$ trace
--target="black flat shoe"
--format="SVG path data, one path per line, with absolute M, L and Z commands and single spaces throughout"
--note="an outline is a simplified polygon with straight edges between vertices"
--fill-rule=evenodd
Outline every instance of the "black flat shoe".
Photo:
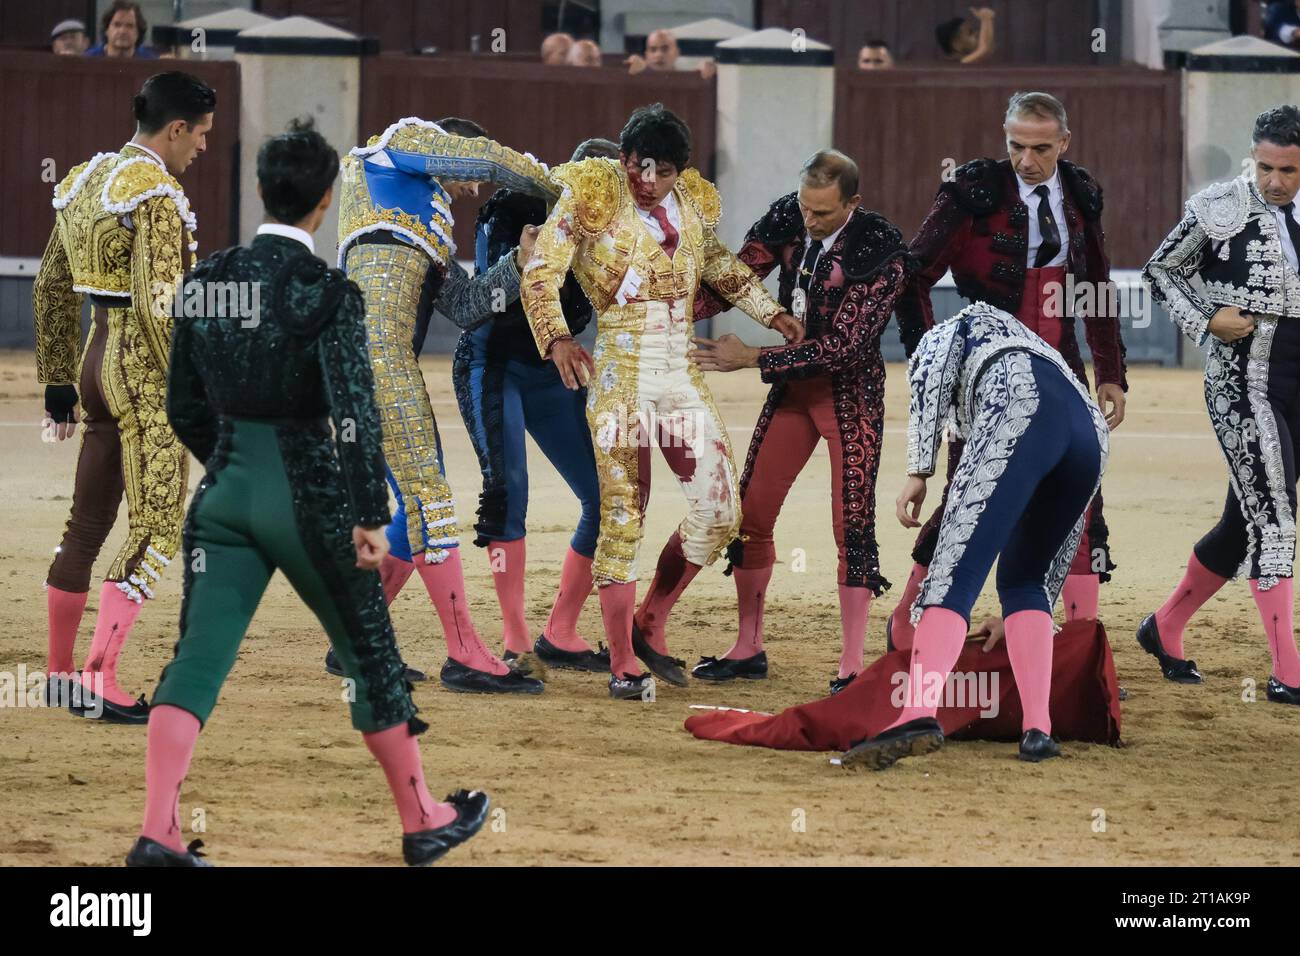
M 856 678 L 859 675 L 855 672 L 843 678 L 838 677 L 829 681 L 830 695 L 835 695 L 847 688 Z
M 557 647 L 543 635 L 539 635 L 534 645 L 534 654 L 547 665 L 561 669 L 601 673 L 610 671 L 609 653 L 602 643 L 599 650 L 568 651 Z
M 451 849 L 465 842 L 476 834 L 485 823 L 491 801 L 485 792 L 460 790 L 444 798 L 446 802 L 451 804 L 458 810 L 456 819 L 442 827 L 403 835 L 402 843 L 403 857 L 407 865 L 422 866 L 430 864 L 443 856 Z
M 1142 649 L 1156 657 L 1160 665 L 1163 676 L 1169 680 L 1184 684 L 1201 684 L 1203 679 L 1192 659 L 1185 660 L 1171 656 L 1163 649 L 1156 624 L 1154 614 L 1149 614 L 1141 623 L 1136 634 L 1137 640 Z
M 325 660 L 325 668 L 328 674 L 338 677 L 346 677 L 345 673 L 332 647 L 327 652 Z M 411 683 L 417 683 L 429 680 L 427 674 L 404 663 L 404 679 Z
M 609 695 L 612 699 L 621 700 L 640 700 L 653 701 L 655 683 L 653 677 L 649 674 L 643 674 L 636 676 L 618 676 L 611 674 L 609 681 Z
M 654 650 L 645 639 L 639 627 L 634 620 L 632 631 L 632 644 L 635 655 L 647 666 L 651 673 L 673 685 L 684 687 L 688 685 L 688 680 L 684 671 L 685 662 Z
M 768 674 L 768 664 L 765 651 L 749 657 L 741 659 L 731 659 L 702 656 L 699 663 L 692 668 L 691 675 L 696 678 L 717 682 L 723 682 L 741 678 L 751 680 L 767 679 Z
M 1300 705 L 1300 687 L 1292 687 L 1284 684 L 1271 675 L 1266 686 L 1266 695 L 1268 700 L 1275 702 L 1287 704 Z
M 503 675 L 497 675 L 471 668 L 449 658 L 443 666 L 440 673 L 440 681 L 444 687 L 456 692 L 479 693 L 541 694 L 546 686 L 542 681 L 527 676 L 511 668 Z
M 903 757 L 924 755 L 940 749 L 944 742 L 944 735 L 937 718 L 918 718 L 883 732 L 875 737 L 858 742 L 841 756 L 839 765 L 852 769 L 869 768 L 875 770 L 884 770 Z
M 177 852 L 149 838 L 141 836 L 135 842 L 125 859 L 125 866 L 130 867 L 200 867 L 211 868 L 212 864 L 204 859 L 200 849 L 203 845 L 203 840 L 196 840 L 190 842 L 185 852 Z
M 1058 741 L 1036 728 L 1032 728 L 1024 732 L 1019 745 L 1019 760 L 1031 762 L 1036 762 L 1060 756 L 1061 752 Z
M 120 705 L 86 690 L 83 684 L 77 678 L 72 678 L 68 702 L 68 708 L 71 713 L 84 719 L 101 721 L 107 723 L 129 725 L 143 725 L 148 723 L 150 707 L 142 694 L 132 705 Z
M 68 709 L 72 700 L 72 679 L 58 674 L 48 675 L 42 698 L 45 706 L 54 709 Z

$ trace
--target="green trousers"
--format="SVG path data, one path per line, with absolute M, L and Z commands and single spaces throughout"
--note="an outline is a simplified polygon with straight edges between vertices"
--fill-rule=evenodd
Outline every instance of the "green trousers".
M 377 572 L 344 565 L 351 534 L 338 522 L 303 520 L 296 508 L 275 424 L 232 420 L 228 439 L 216 456 L 223 460 L 203 478 L 188 515 L 182 559 L 187 562 L 180 634 L 173 659 L 165 668 L 151 703 L 172 705 L 186 710 L 206 724 L 255 611 L 274 571 L 279 569 L 322 624 L 352 686 L 350 706 L 353 726 L 364 732 L 375 732 L 409 719 L 414 713 Z M 304 542 L 303 527 L 316 536 L 349 534 L 349 541 Z

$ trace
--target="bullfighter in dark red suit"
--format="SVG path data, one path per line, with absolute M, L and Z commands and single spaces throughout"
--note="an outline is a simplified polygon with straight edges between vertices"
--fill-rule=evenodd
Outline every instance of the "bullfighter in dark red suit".
M 830 684 L 835 693 L 862 671 L 866 621 L 871 599 L 890 586 L 880 569 L 875 530 L 875 485 L 881 444 L 885 371 L 878 344 L 906 275 L 907 251 L 900 232 L 883 217 L 860 208 L 857 165 L 842 153 L 827 149 L 814 155 L 802 168 L 799 191 L 779 198 L 749 232 L 739 256 L 760 277 L 780 268 L 778 300 L 806 325 L 806 339 L 795 345 L 755 349 L 731 334 L 716 340 L 697 339 L 696 359 L 706 371 L 758 367 L 771 390 L 756 425 L 741 482 L 742 533 L 728 551 L 737 586 L 740 626 L 738 639 L 721 659 L 706 657 L 692 670 L 695 677 L 714 681 L 767 676 L 767 661 L 762 642 L 763 606 L 775 559 L 773 529 L 787 493 L 821 438 L 826 438 L 831 455 L 833 525 L 838 554 L 838 575 L 843 641 L 838 675 Z M 695 319 L 709 317 L 727 306 L 704 286 L 695 304 Z M 904 338 L 909 352 L 924 331 L 918 322 Z
M 1085 335 L 1093 360 L 1097 398 L 1111 429 L 1123 421 L 1127 386 L 1119 320 L 1110 307 L 1109 266 L 1101 223 L 1102 189 L 1085 169 L 1060 158 L 1071 142 L 1065 109 L 1054 96 L 1034 92 L 1013 95 L 1004 120 L 1009 160 L 978 159 L 957 168 L 953 181 L 943 183 L 930 212 L 909 247 L 918 264 L 897 304 L 899 322 L 929 328 L 934 324 L 930 290 L 951 268 L 959 294 L 971 301 L 982 301 L 1011 313 L 1059 352 L 1086 389 L 1089 383 L 1075 332 L 1075 312 L 1084 312 Z M 1067 620 L 1097 617 L 1099 583 L 1112 571 L 1100 492 L 1093 501 L 1084 535 L 1061 593 Z M 918 534 L 913 567 L 902 598 L 887 624 L 890 646 L 910 647 L 913 630 L 909 614 L 933 555 L 943 504 Z M 950 480 L 962 450 L 960 442 L 950 443 L 947 474 Z

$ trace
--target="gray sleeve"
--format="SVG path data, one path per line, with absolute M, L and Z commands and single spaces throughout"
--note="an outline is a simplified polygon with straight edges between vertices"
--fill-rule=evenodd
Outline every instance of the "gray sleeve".
M 446 277 L 433 306 L 463 331 L 471 331 L 485 324 L 501 313 L 519 297 L 520 277 L 513 250 L 480 276 L 472 278 L 454 259 L 449 263 Z

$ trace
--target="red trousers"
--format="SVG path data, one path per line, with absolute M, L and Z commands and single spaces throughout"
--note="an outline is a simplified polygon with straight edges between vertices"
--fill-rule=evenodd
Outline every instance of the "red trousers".
M 774 529 L 778 516 L 791 487 L 811 457 L 820 439 L 826 439 L 830 455 L 832 484 L 831 495 L 833 531 L 838 553 L 838 581 L 843 585 L 846 575 L 843 494 L 843 452 L 839 425 L 836 418 L 829 375 L 789 382 L 779 407 L 774 414 L 754 461 L 741 503 L 742 517 L 741 534 L 745 540 L 742 557 L 737 566 L 746 569 L 770 568 L 775 562 Z

